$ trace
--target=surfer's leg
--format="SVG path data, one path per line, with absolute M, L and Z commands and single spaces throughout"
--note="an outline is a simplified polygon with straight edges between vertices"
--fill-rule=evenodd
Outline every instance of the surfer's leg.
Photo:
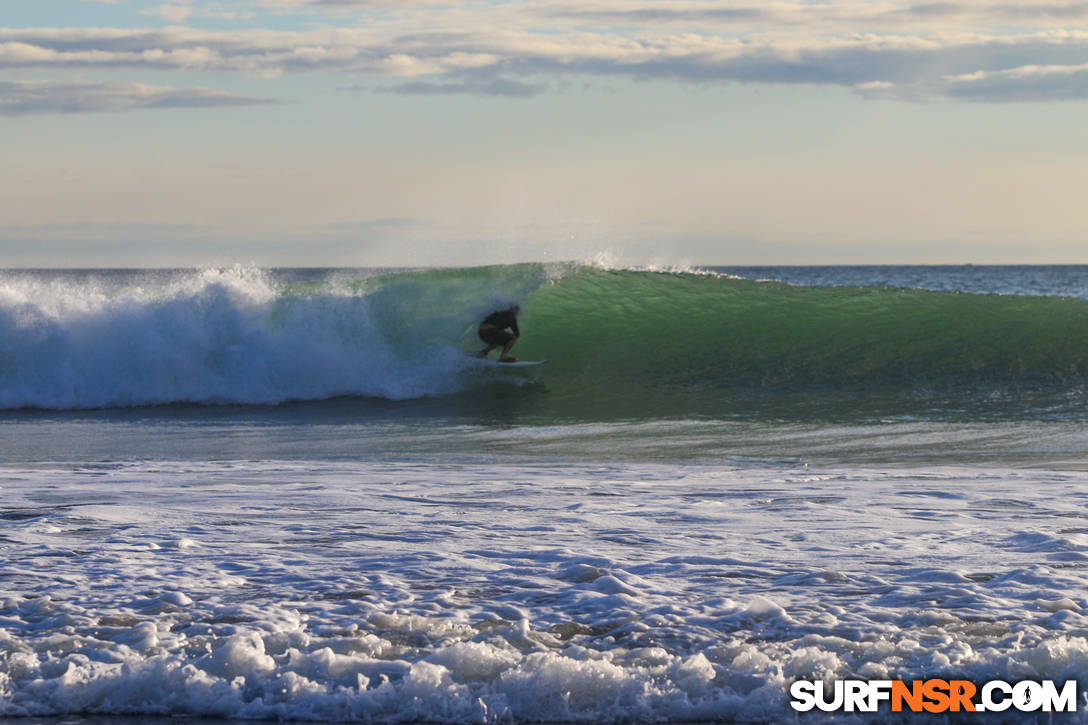
M 492 350 L 506 342 L 506 338 L 496 334 L 502 332 L 491 326 L 487 326 L 481 325 L 478 331 L 478 337 L 488 345 L 475 356 L 478 358 L 485 358 Z
M 518 338 L 512 337 L 506 342 L 503 348 L 502 352 L 500 356 L 500 361 L 513 361 L 514 359 L 510 357 L 509 352 L 516 342 Z

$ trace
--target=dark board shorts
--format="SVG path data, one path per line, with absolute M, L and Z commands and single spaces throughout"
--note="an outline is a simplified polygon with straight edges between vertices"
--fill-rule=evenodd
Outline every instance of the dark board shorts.
M 514 339 L 514 335 L 507 330 L 494 327 L 481 327 L 478 332 L 479 338 L 489 345 L 498 346 L 504 345 L 508 342 Z

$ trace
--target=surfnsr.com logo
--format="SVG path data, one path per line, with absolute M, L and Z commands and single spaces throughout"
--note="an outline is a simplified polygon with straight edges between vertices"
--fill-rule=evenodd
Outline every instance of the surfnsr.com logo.
M 894 680 L 842 680 L 831 682 L 798 680 L 790 686 L 791 706 L 795 711 L 806 712 L 815 709 L 827 712 L 876 712 L 887 702 L 892 712 L 1001 712 L 1011 709 L 1023 712 L 1076 712 L 1077 680 L 1067 680 L 1060 687 L 1052 680 L 1034 681 L 1027 680 L 1013 683 L 997 680 L 987 682 L 979 686 L 968 680 L 927 679 L 910 681 Z

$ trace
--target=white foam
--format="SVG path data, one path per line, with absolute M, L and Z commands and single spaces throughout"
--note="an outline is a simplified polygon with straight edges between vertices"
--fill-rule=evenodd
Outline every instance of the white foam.
M 137 463 L 102 466 L 91 477 L 79 467 L 0 468 L 4 485 L 5 593 L 0 599 L 0 716 L 93 713 L 319 720 L 452 721 L 791 720 L 786 689 L 794 678 L 959 676 L 971 679 L 1075 679 L 1088 669 L 1084 565 L 1067 557 L 1088 551 L 1080 526 L 1088 474 L 944 468 L 878 471 L 744 466 L 434 464 L 307 461 L 248 463 L 242 479 L 233 463 Z M 160 545 L 193 539 L 199 546 Z
M 454 346 L 461 324 L 430 330 L 427 314 L 397 322 L 390 320 L 397 307 L 410 307 L 412 299 L 374 299 L 372 288 L 328 283 L 315 292 L 287 292 L 260 270 L 238 267 L 157 276 L 132 272 L 123 281 L 95 278 L 20 275 L 0 277 L 0 388 L 0 409 L 26 407 L 71 409 L 185 402 L 263 404 L 351 395 L 404 399 L 451 392 L 463 384 L 463 354 Z M 471 321 L 474 309 L 460 311 Z

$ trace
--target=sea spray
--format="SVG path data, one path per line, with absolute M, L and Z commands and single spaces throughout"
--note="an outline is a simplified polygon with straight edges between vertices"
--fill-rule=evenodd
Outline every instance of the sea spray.
M 213 403 L 274 403 L 292 399 L 321 399 L 345 394 L 399 399 L 448 392 L 456 388 L 456 353 L 439 345 L 414 347 L 409 363 L 382 326 L 367 296 L 333 289 L 311 294 L 286 294 L 256 270 L 198 271 L 146 287 L 148 280 L 107 290 L 95 283 L 6 284 L 0 294 L 0 407 L 81 408 L 146 405 L 180 402 Z

